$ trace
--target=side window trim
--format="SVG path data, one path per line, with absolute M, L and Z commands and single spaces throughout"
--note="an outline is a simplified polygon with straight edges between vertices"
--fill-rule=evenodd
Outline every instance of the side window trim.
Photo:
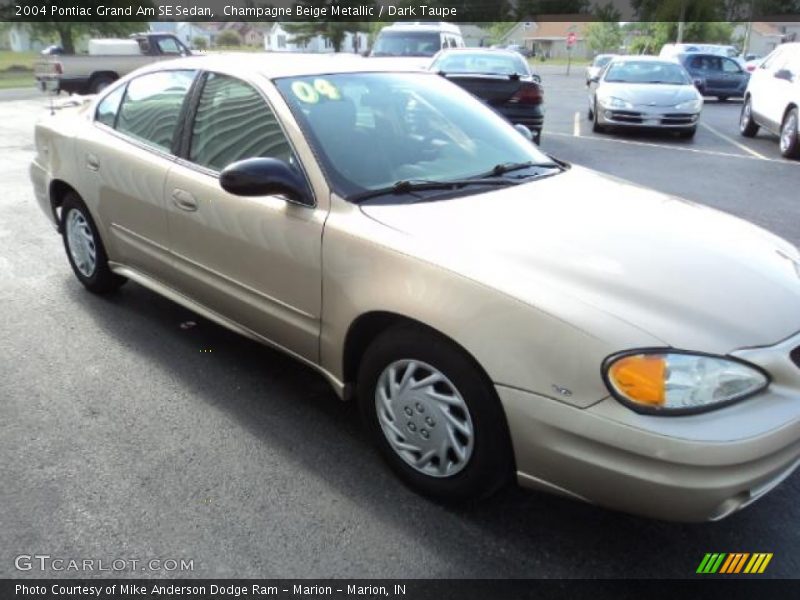
M 116 131 L 117 121 L 122 104 L 124 101 L 127 94 L 127 88 L 128 82 L 126 81 L 120 85 L 115 86 L 102 96 L 96 103 L 94 107 L 94 113 L 92 117 L 92 121 L 95 126 L 101 126 L 110 130 Z M 100 106 L 111 96 L 120 89 L 122 89 L 122 95 L 115 111 L 113 124 L 110 126 L 99 120 L 98 113 Z
M 313 201 L 311 206 L 304 204 L 300 205 L 312 209 L 317 208 L 317 198 L 311 180 L 295 146 L 268 97 L 263 92 L 259 87 L 246 80 L 223 72 L 204 70 L 199 71 L 192 88 L 187 95 L 187 106 L 185 118 L 182 124 L 183 131 L 180 142 L 179 152 L 174 155 L 178 163 L 185 167 L 195 170 L 218 180 L 220 172 L 194 162 L 190 160 L 190 156 L 193 126 L 203 91 L 209 75 L 214 74 L 235 79 L 251 87 L 264 102 L 270 111 L 276 116 L 276 120 L 305 181 Z M 285 200 L 292 204 L 299 204 L 291 200 Z

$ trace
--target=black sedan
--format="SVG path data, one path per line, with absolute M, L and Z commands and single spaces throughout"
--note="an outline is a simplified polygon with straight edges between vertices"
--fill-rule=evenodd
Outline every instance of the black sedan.
M 440 51 L 435 57 L 430 68 L 468 91 L 488 104 L 514 124 L 524 125 L 532 131 L 534 142 L 539 143 L 544 120 L 543 93 L 540 77 L 533 73 L 526 60 L 519 53 L 504 49 L 453 48 Z
M 704 96 L 715 96 L 721 101 L 725 101 L 729 97 L 743 97 L 749 80 L 750 75 L 737 60 L 720 55 L 697 53 L 688 53 L 678 55 L 677 59 L 686 69 L 696 83 L 698 88 Z

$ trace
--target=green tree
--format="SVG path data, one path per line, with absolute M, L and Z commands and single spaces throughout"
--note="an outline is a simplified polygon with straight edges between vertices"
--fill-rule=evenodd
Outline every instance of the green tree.
M 66 53 L 74 53 L 76 40 L 85 35 L 106 36 L 106 37 L 123 36 L 147 29 L 147 22 L 128 21 L 118 22 L 58 21 L 38 20 L 24 23 L 34 38 L 46 41 L 56 38 Z M 102 2 L 83 1 L 76 5 L 96 7 L 101 4 L 108 7 L 118 6 L 123 7 L 132 6 L 135 10 L 140 7 L 147 8 L 153 8 L 152 0 L 107 0 Z M 44 6 L 49 15 L 51 6 L 60 4 L 59 0 L 17 0 L 16 5 L 23 6 L 27 5 L 39 7 Z M 9 9 L 14 7 L 10 5 L 0 12 L 0 19 L 7 20 L 14 20 Z
M 333 47 L 335 52 L 339 52 L 348 33 L 353 33 L 365 31 L 370 33 L 372 24 L 367 22 L 361 22 L 345 20 L 335 20 L 330 16 L 325 20 L 319 20 L 308 22 L 285 23 L 282 27 L 294 36 L 295 42 L 302 45 L 319 35 L 328 40 Z M 365 6 L 375 6 L 374 0 L 300 0 L 299 4 L 304 6 L 317 8 L 328 7 L 328 15 L 332 15 L 330 8 L 334 6 L 355 8 Z
M 588 46 L 596 53 L 609 52 L 617 52 L 622 44 L 622 31 L 619 23 L 613 22 L 593 22 L 586 27 L 585 35 Z
M 199 50 L 203 50 L 207 49 L 208 45 L 207 39 L 201 36 L 197 36 L 192 39 L 192 43 L 195 48 Z

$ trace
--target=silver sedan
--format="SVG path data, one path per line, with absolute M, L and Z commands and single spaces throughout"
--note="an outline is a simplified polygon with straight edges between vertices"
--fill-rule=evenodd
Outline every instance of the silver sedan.
M 610 127 L 629 128 L 656 128 L 676 131 L 683 137 L 692 138 L 695 133 L 704 101 L 686 70 L 677 63 L 654 57 L 631 56 L 614 58 L 591 83 L 589 98 L 588 118 L 593 121 L 593 130 L 600 133 Z

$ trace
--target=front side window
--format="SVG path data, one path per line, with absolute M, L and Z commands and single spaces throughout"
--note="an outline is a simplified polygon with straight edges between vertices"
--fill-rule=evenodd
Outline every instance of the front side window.
M 109 127 L 114 127 L 117 113 L 125 90 L 125 85 L 119 87 L 110 93 L 98 104 L 95 116 L 95 120 L 100 123 Z
M 477 177 L 493 170 L 498 165 L 514 163 L 553 163 L 493 110 L 459 87 L 432 73 L 383 73 L 377 72 L 305 77 L 281 78 L 275 82 L 320 160 L 335 190 L 345 198 L 390 186 L 400 181 L 449 180 Z
M 147 144 L 166 151 L 171 150 L 173 137 L 177 126 L 184 99 L 194 77 L 195 71 L 161 71 L 144 75 L 129 81 L 116 123 L 117 130 Z
M 181 49 L 175 39 L 171 38 L 160 38 L 157 43 L 161 54 L 170 55 L 178 55 L 182 54 Z
M 442 42 L 440 34 L 436 32 L 393 32 L 384 30 L 379 36 L 371 53 L 375 56 L 414 56 L 433 57 L 442 47 Z
M 724 72 L 729 73 L 733 73 L 737 74 L 743 72 L 739 66 L 735 61 L 728 59 L 722 59 Z
M 192 162 L 215 171 L 220 171 L 233 162 L 247 158 L 262 157 L 275 158 L 290 162 L 291 147 L 279 124 L 276 116 L 258 92 L 249 84 L 228 76 L 210 73 L 206 80 L 201 94 L 192 128 L 189 158 Z

